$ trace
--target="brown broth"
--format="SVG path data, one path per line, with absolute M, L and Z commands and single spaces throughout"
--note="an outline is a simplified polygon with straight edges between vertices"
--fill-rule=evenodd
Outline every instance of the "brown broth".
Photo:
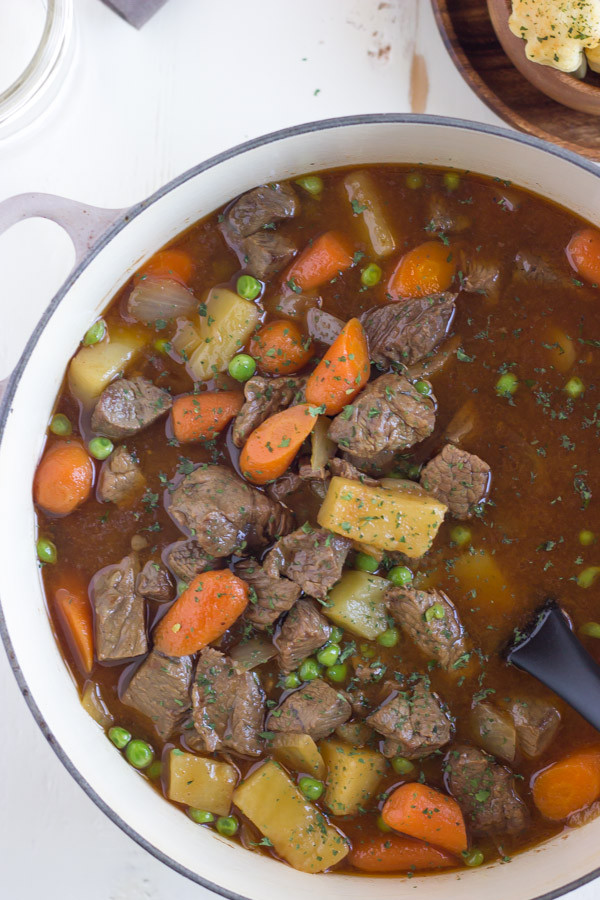
M 473 226 L 453 239 L 453 252 L 474 250 L 499 262 L 505 283 L 496 301 L 482 295 L 460 293 L 452 329 L 460 348 L 431 379 L 438 404 L 434 435 L 403 455 L 407 465 L 427 461 L 442 445 L 445 431 L 458 411 L 465 408 L 475 423 L 461 446 L 485 460 L 492 467 L 492 490 L 483 515 L 467 523 L 472 535 L 471 550 L 457 547 L 450 538 L 454 520 L 444 522 L 432 550 L 414 566 L 418 578 L 448 592 L 481 656 L 476 666 L 452 676 L 434 667 L 429 672 L 433 687 L 446 700 L 456 721 L 457 739 L 473 740 L 468 721 L 474 695 L 486 690 L 499 699 L 523 691 L 549 698 L 562 713 L 562 726 L 550 750 L 534 761 L 518 756 L 514 768 L 520 777 L 520 792 L 533 817 L 529 831 L 521 837 L 476 841 L 488 860 L 507 857 L 560 831 L 564 826 L 542 819 L 531 802 L 530 783 L 535 773 L 570 750 L 597 741 L 597 733 L 580 716 L 535 681 L 507 666 L 499 653 L 512 634 L 548 596 L 557 597 L 576 627 L 599 618 L 596 588 L 581 589 L 575 580 L 584 567 L 600 563 L 597 545 L 582 547 L 577 536 L 584 527 L 600 535 L 600 520 L 595 473 L 598 450 L 600 308 L 596 289 L 575 282 L 565 256 L 565 245 L 582 223 L 571 212 L 502 182 L 467 174 L 454 194 Z M 139 458 L 153 499 L 123 509 L 91 499 L 69 516 L 57 519 L 39 512 L 39 529 L 58 546 L 58 564 L 43 568 L 49 609 L 64 655 L 81 691 L 86 682 L 68 645 L 51 597 L 64 572 L 75 569 L 88 581 L 99 568 L 118 561 L 130 551 L 131 537 L 141 534 L 149 541 L 142 562 L 182 536 L 162 505 L 165 482 L 172 480 L 182 457 L 195 463 L 212 460 L 236 464 L 237 456 L 224 436 L 209 446 L 172 446 L 164 419 L 126 442 Z M 445 191 L 440 169 L 375 166 L 369 167 L 400 241 L 397 253 L 383 263 L 384 277 L 377 287 L 361 290 L 360 269 L 370 258 L 340 183 L 345 170 L 323 173 L 324 193 L 316 199 L 301 191 L 302 213 L 285 228 L 303 245 L 324 230 L 336 229 L 349 236 L 364 259 L 320 291 L 324 309 L 345 319 L 385 301 L 385 284 L 402 251 L 434 237 L 428 230 L 428 196 Z M 192 227 L 171 244 L 190 253 L 197 265 L 191 287 L 200 299 L 216 283 L 234 286 L 240 265 L 220 234 L 217 212 Z M 162 749 L 149 723 L 118 701 L 118 685 L 130 665 L 104 666 L 96 663 L 89 678 L 98 684 L 115 721 Z M 131 370 L 178 394 L 192 389 L 193 383 L 182 365 L 152 348 L 157 337 L 169 337 L 169 332 L 148 332 L 149 347 Z M 567 285 L 512 282 L 515 254 L 522 250 L 547 258 L 565 277 Z M 486 551 L 506 588 L 498 592 L 486 584 L 468 585 L 454 574 L 459 556 Z M 405 637 L 392 650 L 373 644 L 388 673 L 423 672 L 428 661 Z M 349 819 L 328 817 L 351 838 L 377 832 L 377 809 Z M 89 439 L 88 423 L 65 384 L 56 404 Z M 440 753 L 418 764 L 415 774 L 433 786 L 444 788 Z M 550 331 L 557 327 L 572 339 L 576 358 L 566 371 L 557 370 L 563 364 Z M 318 503 L 304 491 L 289 500 L 299 524 L 315 516 Z M 262 296 L 264 318 L 276 318 L 281 276 L 274 276 Z M 512 400 L 496 395 L 495 384 L 505 370 L 517 375 L 520 385 Z M 119 321 L 124 300 L 134 285 L 131 279 L 107 308 L 107 323 Z M 587 387 L 582 397 L 572 402 L 563 389 L 571 376 L 579 376 Z M 271 699 L 280 697 L 273 669 L 266 665 L 262 674 Z M 419 172 L 424 184 L 416 190 L 406 186 L 408 172 Z M 382 792 L 403 780 L 393 773 L 382 782 Z M 581 496 L 582 482 L 595 495 L 587 507 Z M 149 626 L 160 612 L 157 604 L 148 603 Z M 599 645 L 588 638 L 586 646 L 599 662 Z M 242 775 L 253 763 L 236 758 Z M 236 383 L 224 375 L 218 384 L 229 388 Z M 224 644 L 233 643 L 239 629 Z

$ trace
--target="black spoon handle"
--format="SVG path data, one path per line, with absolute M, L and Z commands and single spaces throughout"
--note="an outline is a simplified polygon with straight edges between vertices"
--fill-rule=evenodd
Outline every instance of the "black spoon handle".
M 556 603 L 551 603 L 541 613 L 532 632 L 520 641 L 513 644 L 506 656 L 509 662 L 539 679 L 580 713 L 596 729 L 600 730 L 600 667 L 585 649 L 569 626 L 566 618 Z

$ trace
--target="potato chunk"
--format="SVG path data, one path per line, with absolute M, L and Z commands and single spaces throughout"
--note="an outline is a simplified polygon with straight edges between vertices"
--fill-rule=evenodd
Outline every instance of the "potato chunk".
M 382 199 L 370 174 L 365 171 L 355 171 L 344 177 L 344 186 L 354 214 L 354 218 L 361 227 L 362 236 L 369 240 L 374 254 L 379 257 L 384 257 L 392 253 L 396 248 L 396 242 L 385 213 Z
M 271 744 L 271 750 L 276 759 L 292 771 L 308 774 L 322 780 L 326 774 L 326 766 L 315 742 L 310 735 L 301 733 L 289 733 L 274 734 Z
M 349 848 L 341 833 L 328 824 L 324 817 L 311 803 L 307 801 L 288 775 L 277 762 L 269 760 L 257 769 L 235 790 L 233 799 L 236 805 L 271 842 L 276 853 L 296 869 L 306 872 L 321 872 L 338 863 L 348 854 Z
M 495 558 L 486 550 L 474 550 L 464 553 L 456 559 L 452 569 L 453 576 L 457 579 L 459 590 L 468 598 L 471 606 L 481 610 L 490 621 L 501 621 L 503 617 L 515 609 L 520 601 L 504 574 Z
M 390 584 L 388 580 L 360 571 L 349 570 L 345 572 L 340 580 L 329 593 L 322 610 L 331 621 L 360 637 L 372 640 L 388 628 L 384 595 Z
M 117 375 L 122 374 L 128 365 L 137 355 L 148 339 L 141 331 L 134 328 L 111 327 L 108 336 L 103 340 L 90 346 L 81 347 L 70 363 L 68 378 L 70 389 L 74 396 L 86 405 L 90 405 Z
M 409 557 L 416 558 L 423 556 L 431 546 L 447 510 L 445 505 L 430 495 L 414 493 L 401 489 L 395 490 L 387 487 L 366 485 L 356 481 L 336 476 L 331 479 L 327 494 L 318 514 L 318 521 L 321 526 L 359 542 L 372 545 L 386 551 L 400 551 Z
M 259 320 L 259 309 L 255 304 L 224 288 L 213 288 L 206 299 L 206 315 L 200 316 L 198 330 L 200 342 L 197 348 L 192 354 L 189 361 L 189 370 L 195 379 L 204 381 L 212 379 L 217 374 L 226 370 L 231 359 L 246 343 Z
M 170 751 L 168 758 L 168 786 L 167 795 L 169 799 L 222 816 L 229 814 L 237 776 L 235 768 L 226 763 L 188 753 L 176 749 Z
M 387 764 L 383 756 L 374 750 L 364 748 L 356 748 L 338 740 L 326 740 L 320 743 L 320 750 L 328 769 L 327 788 L 325 795 L 325 803 L 334 815 L 352 815 L 369 804 L 376 792 L 381 779 L 386 770 Z

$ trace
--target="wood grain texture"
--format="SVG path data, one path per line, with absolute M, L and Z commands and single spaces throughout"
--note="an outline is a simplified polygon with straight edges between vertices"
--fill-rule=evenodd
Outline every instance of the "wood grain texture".
M 509 123 L 520 130 L 579 153 L 595 160 L 600 160 L 600 125 L 598 120 L 584 113 L 564 107 L 543 94 L 529 83 L 513 65 L 504 52 L 497 39 L 488 13 L 486 0 L 432 0 L 433 10 L 445 44 L 457 67 L 469 85 L 490 108 Z M 592 73 L 588 78 L 600 87 L 600 76 Z

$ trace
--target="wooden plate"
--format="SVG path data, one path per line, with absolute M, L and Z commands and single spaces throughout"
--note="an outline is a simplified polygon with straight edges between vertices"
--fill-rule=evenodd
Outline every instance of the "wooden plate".
M 546 96 L 528 82 L 507 57 L 497 39 L 488 13 L 486 0 L 432 0 L 435 16 L 446 46 L 457 67 L 469 85 L 492 110 L 510 124 L 527 133 L 600 161 L 600 124 L 598 119 L 581 112 L 565 107 Z M 585 79 L 600 89 L 600 75 L 591 72 Z

